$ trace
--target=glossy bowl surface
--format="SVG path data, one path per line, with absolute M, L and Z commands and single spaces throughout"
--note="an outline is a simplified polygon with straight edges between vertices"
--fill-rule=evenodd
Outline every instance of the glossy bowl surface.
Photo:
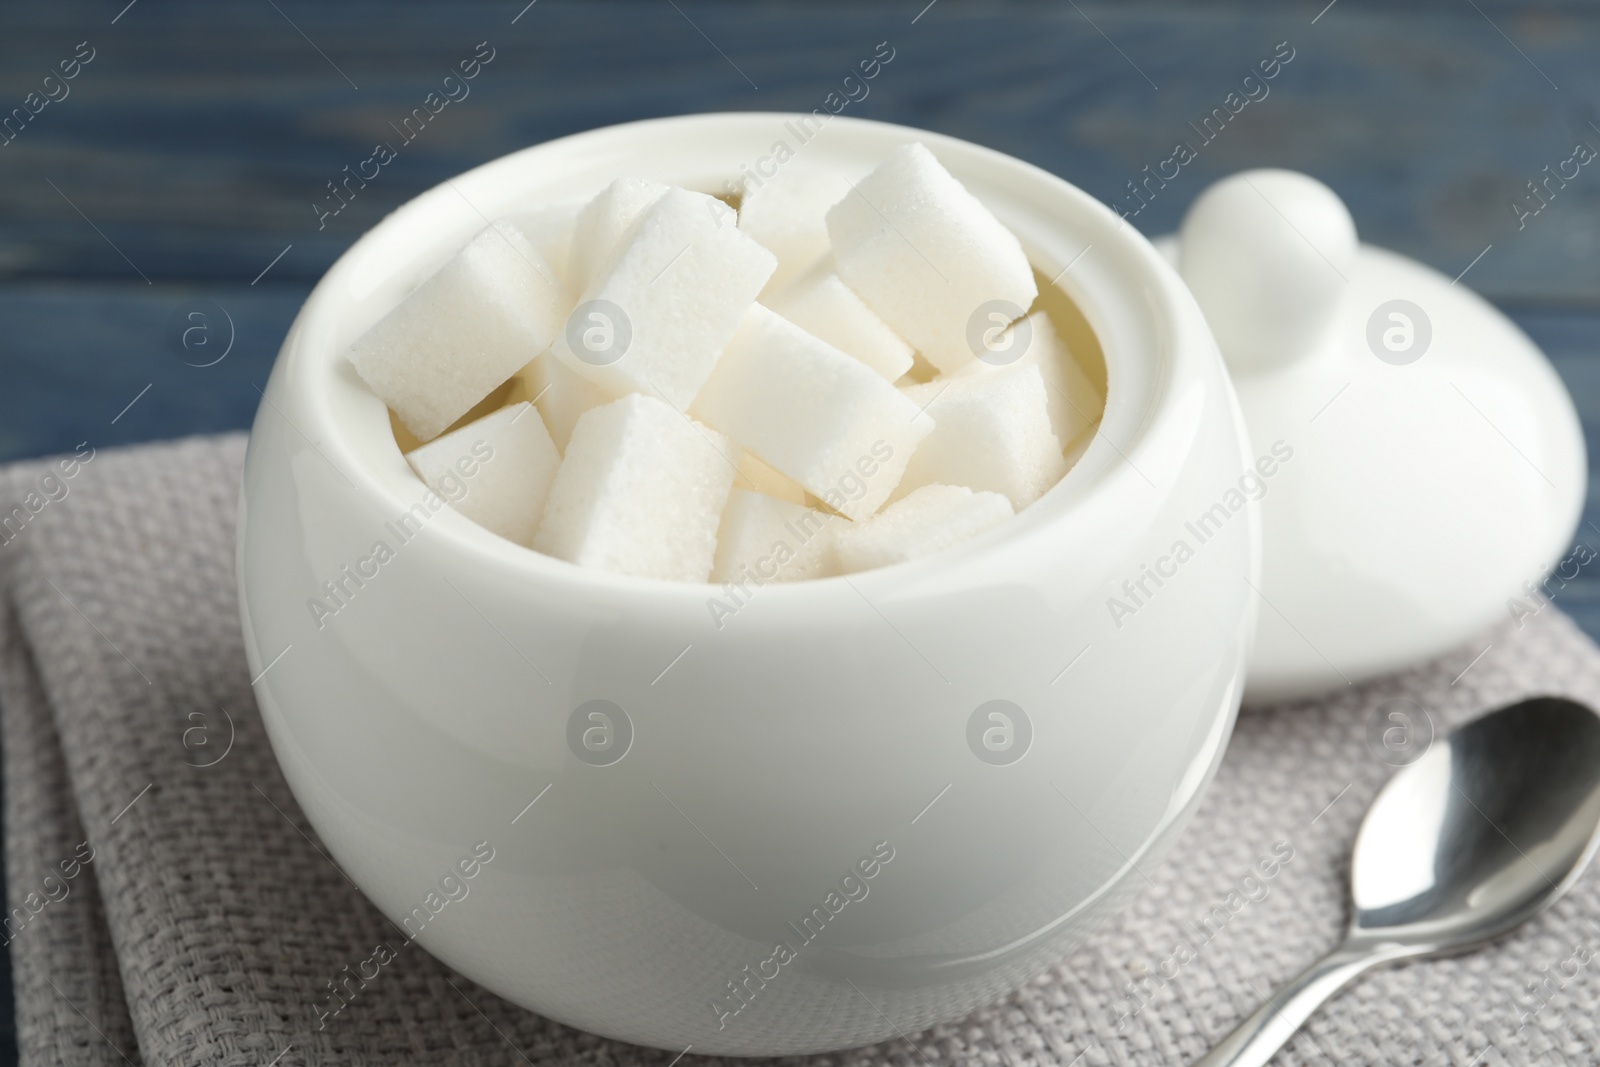
M 835 117 L 803 144 L 793 115 L 731 114 L 656 120 L 594 131 L 514 153 L 449 181 L 402 207 L 361 239 L 321 280 L 286 339 L 252 431 L 241 506 L 239 572 L 245 633 L 261 712 L 285 777 L 331 855 L 399 929 L 460 973 L 515 1002 L 578 1028 L 660 1048 L 730 1054 L 802 1053 L 860 1045 L 961 1016 L 1055 962 L 1155 864 L 1194 807 L 1221 753 L 1237 708 L 1255 615 L 1256 511 L 1247 499 L 1213 527 L 1192 527 L 1253 465 L 1230 384 L 1193 298 L 1148 243 L 1085 192 L 1011 157 L 925 131 Z M 798 165 L 862 174 L 907 140 L 921 140 L 1021 237 L 1035 265 L 1078 305 L 1104 355 L 1110 390 L 1101 428 L 1066 478 L 1017 518 L 947 553 L 846 578 L 756 588 L 731 615 L 710 610 L 721 589 L 589 572 L 498 539 L 446 507 L 430 511 L 392 436 L 385 410 L 342 358 L 347 345 L 488 220 L 515 208 L 584 197 L 621 174 L 713 190 L 787 142 Z

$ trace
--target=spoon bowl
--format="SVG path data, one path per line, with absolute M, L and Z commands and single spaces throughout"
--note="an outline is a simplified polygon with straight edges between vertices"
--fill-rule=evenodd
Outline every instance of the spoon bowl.
M 1600 841 L 1600 718 L 1586 706 L 1564 699 L 1543 696 L 1506 707 L 1467 724 L 1393 777 L 1372 803 L 1356 840 L 1351 867 L 1352 913 L 1350 938 L 1373 942 L 1396 941 L 1417 947 L 1419 956 L 1470 948 L 1506 933 L 1550 905 L 1579 876 Z
M 1258 1067 L 1267 1063 L 1318 1006 L 1361 973 L 1384 962 L 1465 951 L 1506 934 L 1552 904 L 1578 879 L 1600 843 L 1600 716 L 1583 704 L 1557 697 L 1536 697 L 1501 708 L 1466 724 L 1393 776 L 1370 806 L 1357 837 L 1351 862 L 1351 919 L 1345 940 L 1265 1003 L 1207 1055 L 1196 1067 Z

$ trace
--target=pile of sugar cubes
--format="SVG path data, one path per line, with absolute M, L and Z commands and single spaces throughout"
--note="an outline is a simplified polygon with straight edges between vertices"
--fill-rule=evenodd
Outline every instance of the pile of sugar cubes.
M 946 548 L 1001 523 L 1045 493 L 1067 470 L 1065 451 L 1097 420 L 1102 400 L 1036 303 L 1036 277 L 1017 239 L 920 144 L 907 144 L 857 183 L 829 171 L 788 171 L 742 194 L 736 210 L 716 197 L 638 179 L 619 178 L 587 203 L 515 214 L 489 225 L 352 345 L 348 358 L 389 409 L 413 471 L 467 517 L 509 540 L 576 564 L 634 576 L 701 582 L 801 580 L 893 564 Z

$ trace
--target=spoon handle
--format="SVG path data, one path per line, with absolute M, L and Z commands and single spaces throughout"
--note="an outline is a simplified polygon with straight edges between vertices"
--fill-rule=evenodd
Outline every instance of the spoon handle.
M 1264 1067 L 1318 1007 L 1357 976 L 1370 967 L 1396 958 L 1400 954 L 1386 952 L 1380 947 L 1359 947 L 1344 943 L 1310 966 L 1264 1003 L 1193 1067 Z

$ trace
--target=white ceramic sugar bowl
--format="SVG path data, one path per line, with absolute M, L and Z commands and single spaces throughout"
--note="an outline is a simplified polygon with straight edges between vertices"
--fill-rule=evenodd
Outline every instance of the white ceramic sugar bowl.
M 1240 696 L 1254 620 L 1257 515 L 1238 485 L 1272 466 L 1270 441 L 1250 452 L 1227 375 L 1192 296 L 1152 247 L 1088 194 L 1000 153 L 921 131 L 836 117 L 808 132 L 795 116 L 739 114 L 667 119 L 599 130 L 526 150 L 480 167 L 410 202 L 364 236 L 319 283 L 286 339 L 252 432 L 241 510 L 239 569 L 244 628 L 262 716 L 288 783 L 334 859 L 406 936 L 482 986 L 544 1015 L 599 1034 L 674 1050 L 732 1054 L 800 1053 L 861 1045 L 959 1017 L 1055 962 L 1154 865 L 1192 811 L 1222 752 Z M 1065 479 L 1016 518 L 948 552 L 879 571 L 758 589 L 731 616 L 708 609 L 717 588 L 589 572 L 499 539 L 445 507 L 432 512 L 393 438 L 384 408 L 345 363 L 344 348 L 489 219 L 519 207 L 583 197 L 623 174 L 716 191 L 726 177 L 771 167 L 780 141 L 800 165 L 863 174 L 898 144 L 920 139 L 1021 238 L 1032 259 L 1079 307 L 1103 352 L 1110 390 L 1101 428 Z

